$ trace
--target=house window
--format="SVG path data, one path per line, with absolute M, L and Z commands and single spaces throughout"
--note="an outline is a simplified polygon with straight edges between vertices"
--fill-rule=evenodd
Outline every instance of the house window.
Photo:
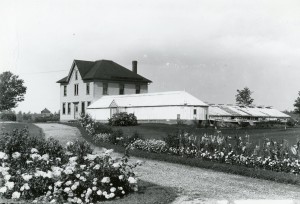
M 87 103 L 87 106 L 90 106 L 91 102 L 89 100 Z
M 193 111 L 195 116 L 197 113 L 197 109 L 194 109 Z
M 103 83 L 103 95 L 108 95 L 108 84 L 107 83 Z
M 64 86 L 64 96 L 67 96 L 67 86 Z
M 136 84 L 136 94 L 140 94 L 140 85 L 138 84 Z
M 74 95 L 77 96 L 78 94 L 78 87 L 79 85 L 78 84 L 74 84 Z
M 90 83 L 87 83 L 86 86 L 86 94 L 89 95 L 90 93 Z
M 124 84 L 119 84 L 119 95 L 124 95 Z
M 78 71 L 76 69 L 75 74 L 75 80 L 78 80 Z
M 63 103 L 63 105 L 62 110 L 63 108 L 62 112 L 63 116 L 66 112 L 66 106 L 65 108 L 66 104 L 67 103 Z
M 71 103 L 68 103 L 68 114 L 71 114 Z
M 85 114 L 85 102 L 82 102 L 81 105 L 81 113 L 84 114 Z

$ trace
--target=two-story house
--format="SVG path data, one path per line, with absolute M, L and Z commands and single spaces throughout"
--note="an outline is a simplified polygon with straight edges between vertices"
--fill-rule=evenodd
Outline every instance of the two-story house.
M 132 61 L 132 71 L 110 60 L 99 60 L 94 62 L 90 61 L 74 60 L 68 75 L 56 83 L 60 83 L 60 105 L 61 109 L 60 114 L 60 120 L 63 121 L 76 120 L 80 115 L 80 113 L 85 113 L 88 106 L 104 95 L 116 95 L 133 94 L 148 93 L 148 84 L 152 82 L 137 73 L 137 61 Z

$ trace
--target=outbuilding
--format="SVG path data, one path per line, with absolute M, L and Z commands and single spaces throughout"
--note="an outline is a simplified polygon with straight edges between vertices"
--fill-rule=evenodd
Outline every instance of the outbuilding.
M 187 123 L 191 123 L 194 121 L 206 121 L 208 118 L 208 105 L 185 91 L 174 91 L 172 92 L 166 92 L 150 93 L 140 94 L 118 95 L 111 95 L 103 96 L 99 99 L 87 107 L 87 111 L 95 120 L 103 122 L 107 122 L 109 118 L 111 118 L 113 114 L 120 112 L 134 113 L 140 123 L 146 122 L 175 123 L 179 120 Z

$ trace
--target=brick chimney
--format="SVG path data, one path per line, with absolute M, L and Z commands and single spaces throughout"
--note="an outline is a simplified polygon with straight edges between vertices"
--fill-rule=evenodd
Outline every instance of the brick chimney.
M 135 61 L 132 61 L 132 71 L 137 74 L 137 63 L 139 62 Z

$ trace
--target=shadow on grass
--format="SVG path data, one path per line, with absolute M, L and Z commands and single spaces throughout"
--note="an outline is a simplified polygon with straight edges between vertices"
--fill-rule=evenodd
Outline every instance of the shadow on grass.
M 177 195 L 174 188 L 166 187 L 161 186 L 151 183 L 143 181 L 140 180 L 138 184 L 139 184 L 139 191 L 134 193 L 132 193 L 122 198 L 109 201 L 102 202 L 102 203 L 113 204 L 167 204 L 173 202 L 177 197 Z

